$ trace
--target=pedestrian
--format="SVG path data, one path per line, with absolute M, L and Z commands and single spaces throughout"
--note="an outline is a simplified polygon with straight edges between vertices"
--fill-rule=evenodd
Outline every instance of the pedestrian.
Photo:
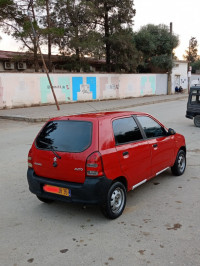
M 183 89 L 181 85 L 179 88 L 179 92 L 182 93 L 183 91 Z
M 177 85 L 175 88 L 175 93 L 178 93 L 179 91 L 179 89 Z

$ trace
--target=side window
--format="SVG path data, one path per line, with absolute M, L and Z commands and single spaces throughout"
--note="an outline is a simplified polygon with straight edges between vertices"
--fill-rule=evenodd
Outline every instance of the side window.
M 155 121 L 149 117 L 145 116 L 138 116 L 137 118 L 139 121 L 147 137 L 148 138 L 152 138 L 157 137 L 166 136 L 167 134 L 166 130 L 163 128 Z
M 143 139 L 141 132 L 136 123 L 132 117 L 126 117 L 128 118 L 124 118 L 118 119 L 113 121 L 113 128 L 115 139 L 116 145 L 123 144 L 127 143 L 132 142 Z
M 191 103 L 192 104 L 200 104 L 200 95 L 196 94 L 192 94 Z

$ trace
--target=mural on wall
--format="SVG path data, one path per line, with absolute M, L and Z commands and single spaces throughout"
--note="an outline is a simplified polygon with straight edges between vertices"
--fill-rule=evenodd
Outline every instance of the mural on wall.
M 58 80 L 59 88 L 60 86 L 63 94 L 64 94 L 65 98 L 64 100 L 67 101 L 71 101 L 72 97 L 71 96 L 72 89 L 71 87 L 70 78 L 68 77 L 59 77 Z
M 162 76 L 157 74 L 95 74 L 51 74 L 51 79 L 58 102 L 84 101 L 91 100 L 116 99 L 131 97 L 135 97 L 158 94 L 157 95 L 166 93 L 167 89 L 167 74 L 162 74 Z M 10 108 L 25 105 L 30 106 L 34 104 L 54 103 L 54 98 L 46 75 L 33 73 L 35 74 L 0 74 L 0 108 L 6 107 Z M 6 84 L 6 91 L 5 89 L 2 84 Z
M 151 76 L 147 75 L 146 76 L 142 76 L 141 79 L 141 87 L 140 85 L 141 91 L 141 96 L 148 95 L 150 95 L 155 94 L 156 90 L 156 76 L 154 75 Z
M 51 76 L 51 80 L 56 97 L 58 101 L 66 102 L 71 101 L 72 97 L 72 91 L 70 79 L 69 77 L 62 76 L 64 77 L 57 77 L 52 78 Z M 50 85 L 47 77 L 40 77 L 40 85 L 41 99 L 41 103 L 53 102 L 54 100 Z
M 33 83 L 29 82 L 26 82 L 29 80 L 22 77 L 15 79 L 15 84 L 16 84 L 13 88 L 14 90 L 14 94 L 12 100 L 14 104 L 25 105 L 29 105 L 34 103 L 34 93 L 31 93 L 29 85 Z
M 47 103 L 48 101 L 48 97 L 52 94 L 50 85 L 48 80 L 47 77 L 40 77 L 40 85 L 41 99 L 41 103 Z M 51 77 L 51 81 L 53 85 L 53 80 Z
M 1 76 L 0 78 L 0 106 L 4 107 L 3 106 L 3 93 L 4 89 L 2 83 Z
M 187 78 L 181 78 L 180 83 L 181 81 L 181 86 L 184 86 L 187 82 Z M 187 86 L 187 85 L 186 84 L 186 86 Z
M 73 101 L 84 100 L 96 100 L 96 89 L 97 91 L 96 84 L 96 77 L 72 77 L 72 97 Z
M 120 97 L 137 97 L 147 95 L 154 95 L 156 92 L 156 75 L 151 75 L 147 74 L 147 75 L 142 74 L 138 74 L 130 75 L 125 74 L 120 76 Z
M 120 91 L 120 96 L 121 98 L 130 97 L 137 97 L 141 95 L 140 90 L 140 76 L 141 75 L 135 74 L 133 78 L 133 76 L 128 74 L 125 74 L 120 76 L 120 88 L 119 93 Z
M 99 98 L 100 99 L 117 98 L 119 98 L 119 76 L 111 76 L 107 75 L 107 77 L 100 77 L 100 86 L 99 91 L 100 89 Z

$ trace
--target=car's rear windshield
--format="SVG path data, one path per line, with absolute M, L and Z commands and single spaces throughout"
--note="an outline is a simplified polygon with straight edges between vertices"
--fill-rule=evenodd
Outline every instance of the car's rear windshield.
M 36 144 L 37 148 L 47 150 L 52 150 L 66 152 L 81 152 L 87 149 L 91 145 L 92 135 L 92 123 L 87 121 L 63 120 L 57 121 L 52 121 L 46 124 L 36 139 Z

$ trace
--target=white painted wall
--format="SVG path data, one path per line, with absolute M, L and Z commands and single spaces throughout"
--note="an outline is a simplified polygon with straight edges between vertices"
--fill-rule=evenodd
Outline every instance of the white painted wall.
M 192 82 L 190 82 L 191 86 L 192 86 L 196 84 L 200 85 L 200 74 L 192 74 L 191 77 L 190 81 Z
M 187 67 L 187 65 L 188 63 L 185 61 L 177 60 L 179 61 L 174 61 L 174 65 L 175 64 L 172 70 L 172 93 L 176 92 L 175 91 L 175 87 L 178 86 L 182 86 L 182 88 L 186 90 L 188 87 Z
M 52 74 L 50 75 L 58 101 L 61 102 L 70 102 L 94 100 L 114 99 L 118 98 L 136 97 L 150 95 L 158 95 L 167 93 L 167 74 L 81 74 Z M 5 108 L 12 108 L 22 106 L 29 106 L 53 103 L 54 101 L 52 94 L 46 75 L 43 73 L 0 73 L 0 109 Z

